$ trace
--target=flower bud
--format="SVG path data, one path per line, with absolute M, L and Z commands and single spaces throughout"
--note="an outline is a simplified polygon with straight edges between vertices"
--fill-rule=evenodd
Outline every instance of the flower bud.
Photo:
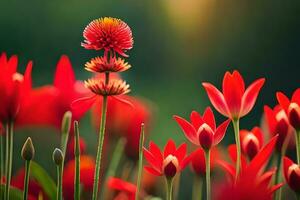
M 211 148 L 213 144 L 213 139 L 214 133 L 212 129 L 211 130 L 210 126 L 205 123 L 201 125 L 198 131 L 199 142 L 200 144 L 203 149 L 207 150 Z
M 250 159 L 254 158 L 254 157 L 258 152 L 260 147 L 259 142 L 257 138 L 254 134 L 250 133 L 246 135 L 242 142 L 242 147 L 244 152 Z
M 53 160 L 56 165 L 61 166 L 63 162 L 64 159 L 63 154 L 61 150 L 57 148 L 55 148 L 55 150 L 53 152 Z
M 23 146 L 21 151 L 21 155 L 24 160 L 29 161 L 33 159 L 35 154 L 35 150 L 31 139 L 32 138 L 28 137 Z
M 291 103 L 288 109 L 288 116 L 290 124 L 294 127 L 297 131 L 300 130 L 300 108 L 298 104 L 296 103 Z
M 61 130 L 63 134 L 68 133 L 69 133 L 71 125 L 72 115 L 73 114 L 69 111 L 67 111 L 66 113 L 65 111 L 64 117 L 63 115 Z
M 296 164 L 294 164 L 290 166 L 288 170 L 288 183 L 292 190 L 293 189 L 295 192 L 300 193 L 300 167 Z
M 169 155 L 164 159 L 163 164 L 163 171 L 166 177 L 170 178 L 174 177 L 179 169 L 178 170 L 179 166 L 179 163 L 177 157 L 176 157 L 172 155 Z

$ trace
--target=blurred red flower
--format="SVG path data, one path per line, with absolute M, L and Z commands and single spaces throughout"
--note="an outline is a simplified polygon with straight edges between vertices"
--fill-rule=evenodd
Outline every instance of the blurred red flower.
M 148 172 L 153 174 L 157 176 L 163 176 L 163 175 L 169 178 L 171 178 L 182 171 L 190 161 L 190 157 L 186 157 L 187 146 L 185 143 L 181 144 L 177 149 L 173 140 L 169 139 L 165 147 L 163 152 L 161 152 L 159 148 L 156 144 L 151 141 L 150 140 L 149 147 L 149 151 L 145 148 L 143 148 L 144 156 L 146 160 L 147 160 L 149 165 L 144 167 Z
M 15 55 L 7 59 L 6 53 L 2 53 L 0 57 L 0 97 L 1 95 L 0 102 L 0 122 L 5 123 L 11 121 L 15 121 L 18 116 L 19 118 L 19 111 L 23 107 L 25 98 L 30 98 L 29 96 L 31 88 L 31 80 L 32 62 L 30 61 L 27 65 L 24 76 L 17 72 L 17 67 L 18 59 Z
M 124 53 L 128 50 L 132 48 L 133 44 L 133 39 L 131 30 L 129 26 L 124 22 L 122 20 L 110 17 L 105 17 L 94 20 L 87 25 L 83 33 L 84 41 L 81 45 L 86 49 L 90 49 L 99 50 L 104 49 L 106 55 L 108 51 L 113 51 L 123 56 L 128 56 Z
M 287 157 L 284 157 L 283 160 L 283 173 L 286 181 L 290 188 L 298 194 L 299 194 L 300 190 L 300 167 Z
M 251 131 L 245 130 L 240 130 L 241 145 L 243 153 L 249 157 L 249 159 L 252 159 L 259 151 L 262 148 L 263 144 L 263 134 L 260 128 L 258 127 L 254 127 Z
M 92 191 L 93 185 L 93 180 L 95 168 L 95 163 L 94 158 L 91 157 L 87 155 L 81 155 L 80 160 L 80 181 L 82 188 L 83 192 L 88 192 Z M 74 199 L 74 184 L 75 164 L 75 160 L 71 160 L 65 164 L 63 178 L 63 194 L 65 199 Z
M 223 115 L 232 119 L 238 119 L 246 115 L 253 107 L 255 103 L 260 90 L 265 82 L 264 78 L 259 79 L 254 82 L 245 90 L 245 84 L 243 78 L 238 71 L 235 70 L 232 74 L 230 72 L 226 72 L 223 79 L 223 88 L 222 93 L 213 85 L 209 83 L 204 82 L 202 84 L 206 91 L 211 102 L 215 109 Z
M 205 149 L 209 149 L 213 146 L 217 145 L 223 138 L 225 134 L 228 125 L 229 125 L 230 121 L 229 119 L 225 121 L 220 125 L 216 128 L 216 125 L 214 115 L 210 107 L 207 107 L 202 117 L 198 112 L 194 111 L 192 112 L 190 117 L 191 121 L 191 123 L 184 119 L 178 116 L 174 116 L 174 118 L 177 122 L 183 131 L 185 135 L 193 144 L 197 145 L 201 145 L 201 147 Z
M 136 187 L 134 184 L 130 183 L 118 178 L 110 177 L 107 184 L 108 184 L 108 187 L 115 190 L 118 190 L 119 192 L 115 198 L 113 199 L 116 200 L 135 200 L 136 188 Z

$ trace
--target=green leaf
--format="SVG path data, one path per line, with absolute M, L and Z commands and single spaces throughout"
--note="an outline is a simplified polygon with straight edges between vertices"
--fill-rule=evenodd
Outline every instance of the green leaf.
M 17 200 L 23 200 L 23 191 L 19 190 L 19 189 L 12 187 L 10 187 L 10 199 Z M 3 194 L 5 189 L 5 185 L 0 185 L 0 198 Z
M 31 165 L 31 177 L 35 179 L 39 184 L 45 192 L 48 197 L 52 200 L 55 200 L 56 198 L 56 185 L 54 181 L 48 174 L 41 166 L 34 162 L 32 162 Z

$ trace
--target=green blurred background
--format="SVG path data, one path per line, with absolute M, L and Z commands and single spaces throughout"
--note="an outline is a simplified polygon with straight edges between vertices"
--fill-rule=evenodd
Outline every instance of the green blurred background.
M 255 109 L 246 117 L 242 121 L 241 128 L 250 128 L 260 122 L 260 118 L 265 104 L 275 106 L 275 92 L 279 90 L 283 91 L 290 95 L 293 90 L 300 86 L 300 62 L 299 58 L 300 50 L 300 1 L 292 0 L 281 1 L 277 0 L 244 1 L 236 0 L 217 1 L 213 0 L 123 0 L 108 1 L 94 0 L 77 0 L 63 1 L 59 0 L 43 1 L 30 1 L 10 0 L 0 2 L 0 22 L 1 26 L 0 51 L 19 55 L 22 71 L 29 58 L 34 61 L 33 77 L 35 86 L 52 83 L 56 63 L 61 55 L 65 54 L 69 56 L 79 79 L 85 79 L 91 75 L 83 69 L 85 62 L 98 53 L 93 51 L 84 49 L 80 46 L 83 28 L 93 19 L 105 16 L 117 17 L 125 21 L 132 29 L 134 37 L 134 47 L 129 53 L 129 61 L 134 68 L 125 73 L 125 79 L 131 84 L 132 94 L 148 98 L 155 106 L 155 118 L 154 125 L 149 138 L 163 145 L 170 136 L 178 142 L 185 141 L 182 133 L 177 125 L 172 119 L 172 115 L 176 114 L 187 117 L 192 110 L 203 111 L 206 106 L 210 105 L 205 92 L 201 85 L 201 81 L 208 81 L 220 86 L 224 74 L 226 70 L 238 69 L 244 77 L 248 86 L 255 78 L 266 77 L 267 81 L 258 99 Z M 52 135 L 53 130 L 43 130 L 36 133 L 27 130 L 27 134 L 34 134 L 41 147 L 38 152 L 44 149 L 50 154 L 52 148 L 58 144 L 58 135 Z M 83 120 L 82 133 L 89 142 L 90 152 L 95 148 L 94 135 L 91 131 L 88 116 Z M 224 143 L 229 143 L 233 141 L 233 135 L 229 130 Z M 18 134 L 16 141 L 20 143 L 24 141 L 26 134 Z M 44 152 L 39 159 L 48 160 Z M 19 153 L 20 144 L 14 149 Z M 219 120 L 224 118 L 217 114 Z

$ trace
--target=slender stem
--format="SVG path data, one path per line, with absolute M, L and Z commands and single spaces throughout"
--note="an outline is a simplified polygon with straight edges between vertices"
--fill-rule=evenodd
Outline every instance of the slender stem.
M 211 187 L 210 172 L 210 150 L 205 150 L 205 156 L 206 172 L 206 190 L 207 200 L 210 200 L 211 198 Z
M 79 131 L 78 122 L 76 121 L 74 122 L 75 138 L 75 172 L 75 184 L 74 189 L 75 187 L 74 194 L 74 200 L 80 200 L 80 152 L 79 135 Z
M 9 200 L 10 189 L 11 177 L 12 168 L 13 150 L 13 122 L 11 121 L 6 124 L 6 178 L 5 195 L 5 200 Z
M 63 199 L 62 196 L 62 165 L 58 165 L 60 166 L 57 166 L 57 200 L 61 200 Z
M 23 200 L 27 200 L 28 198 L 28 189 L 29 181 L 30 169 L 30 165 L 31 161 L 30 160 L 26 160 L 25 163 L 25 172 L 24 187 L 23 196 Z
M 195 200 L 202 200 L 202 189 L 203 189 L 202 187 L 203 183 L 200 176 L 199 175 L 195 175 L 194 178 L 193 188 L 192 199 Z
M 179 192 L 180 186 L 181 174 L 178 174 L 175 178 L 174 176 L 173 191 L 173 197 L 174 199 L 178 199 Z
M 173 196 L 173 178 L 166 178 L 167 187 L 166 200 L 171 200 L 173 199 L 172 194 Z
M 96 162 L 94 177 L 93 190 L 92 196 L 92 200 L 97 200 L 98 191 L 100 179 L 101 162 L 103 143 L 104 143 L 105 129 L 106 120 L 107 106 L 107 96 L 103 96 L 102 111 L 101 115 L 101 119 L 99 133 L 98 147 L 97 151 Z M 105 73 L 105 83 L 108 84 L 109 80 L 109 73 Z
M 281 171 L 282 159 L 282 155 L 284 154 L 278 153 L 277 158 L 276 166 L 277 168 L 275 176 L 275 184 L 278 184 L 281 180 Z M 275 200 L 280 200 L 281 198 L 281 188 L 279 188 L 275 193 Z
M 295 136 L 296 140 L 296 144 L 297 158 L 297 162 L 299 166 L 300 164 L 300 130 L 298 130 L 294 133 L 297 134 Z
M 135 200 L 138 200 L 139 199 L 139 195 L 141 183 L 142 172 L 143 168 L 143 154 L 144 138 L 144 125 L 142 122 L 141 126 L 141 130 L 139 144 L 139 154 L 138 169 L 137 186 L 136 194 L 135 196 Z
M 239 119 L 234 119 L 233 121 L 232 119 L 232 123 L 234 128 L 235 139 L 237 148 L 237 153 L 236 170 L 236 177 L 235 177 L 237 181 L 241 168 L 241 147 L 239 133 Z

